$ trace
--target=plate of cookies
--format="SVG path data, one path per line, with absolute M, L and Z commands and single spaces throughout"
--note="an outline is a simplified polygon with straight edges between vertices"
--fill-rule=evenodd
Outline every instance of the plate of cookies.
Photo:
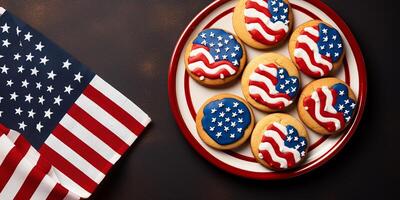
M 350 30 L 341 18 L 330 8 L 318 0 L 242 0 L 236 1 L 221 0 L 215 1 L 198 14 L 185 29 L 176 46 L 171 60 L 168 83 L 169 97 L 172 112 L 185 138 L 196 151 L 211 163 L 223 170 L 242 177 L 266 180 L 291 178 L 308 172 L 322 165 L 339 152 L 355 132 L 363 113 L 367 91 L 366 72 L 362 54 L 356 41 Z

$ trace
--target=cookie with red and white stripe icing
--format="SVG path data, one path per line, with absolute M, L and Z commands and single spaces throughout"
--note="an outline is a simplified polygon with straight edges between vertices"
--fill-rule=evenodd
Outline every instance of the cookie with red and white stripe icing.
M 299 165 L 307 157 L 309 142 L 307 131 L 300 121 L 287 114 L 277 113 L 266 116 L 258 122 L 252 133 L 251 140 L 251 149 L 254 156 L 259 163 L 271 169 L 279 171 L 293 168 Z
M 293 104 L 301 89 L 299 73 L 295 65 L 291 61 L 290 59 L 282 55 L 275 53 L 266 53 L 258 56 L 252 60 L 250 62 L 246 67 L 242 77 L 242 91 L 246 99 L 251 105 L 264 112 L 272 112 L 284 110 Z
M 240 76 L 246 63 L 246 52 L 244 46 L 238 37 L 233 34 L 221 29 L 205 29 L 198 33 L 192 41 L 187 45 L 185 57 L 186 70 L 193 79 L 204 86 L 213 87 L 224 85 L 230 83 Z
M 291 31 L 294 18 L 291 7 L 287 0 L 242 0 L 236 5 L 233 16 L 233 26 L 240 39 L 241 39 L 248 45 L 258 49 L 267 49 L 275 47 L 283 43 L 290 33 Z
M 297 27 L 294 31 L 289 41 L 289 51 L 291 58 L 298 68 L 305 74 L 311 77 L 318 78 L 328 76 L 333 74 L 342 66 L 342 62 L 345 54 L 343 41 L 341 35 L 338 30 L 325 22 L 318 20 L 311 20 Z
M 309 83 L 303 90 L 299 98 L 298 105 L 298 113 L 301 119 L 309 128 L 318 133 L 326 135 L 334 134 L 342 131 L 351 121 L 353 116 L 356 111 L 357 100 L 351 88 L 344 82 L 336 78 L 323 78 Z

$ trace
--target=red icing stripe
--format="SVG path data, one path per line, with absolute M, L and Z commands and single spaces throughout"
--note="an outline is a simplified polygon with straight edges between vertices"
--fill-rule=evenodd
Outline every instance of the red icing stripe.
M 227 65 L 236 72 L 237 70 L 237 66 L 236 68 L 233 64 L 226 60 L 222 60 L 217 62 L 211 63 L 209 62 L 207 58 L 204 54 L 201 53 L 194 56 L 189 57 L 188 62 L 190 63 L 189 64 L 197 62 L 203 62 L 206 67 L 212 69 L 216 68 L 222 65 Z M 228 77 L 232 75 L 225 69 L 221 69 L 216 72 L 217 73 L 211 74 L 207 73 L 202 69 L 198 67 L 191 71 L 197 76 L 203 76 L 212 79 L 219 79 L 221 74 L 225 75 L 224 76 L 224 77 Z M 199 47 L 195 47 L 194 49 L 192 47 L 192 50 L 197 49 Z
M 290 100 L 290 96 L 286 94 L 281 93 L 273 94 L 270 93 L 269 89 L 265 83 L 257 81 L 249 81 L 249 85 L 253 85 L 258 87 L 265 91 L 270 97 L 275 98 L 282 97 L 287 99 Z M 250 94 L 251 97 L 258 102 L 269 107 L 273 109 L 284 109 L 285 107 L 284 103 L 282 101 L 275 103 L 271 103 L 264 101 L 260 95 L 258 94 Z
M 274 151 L 277 156 L 282 158 L 286 160 L 287 162 L 287 167 L 289 168 L 295 165 L 296 164 L 295 159 L 293 154 L 289 152 L 284 152 L 280 151 L 280 146 L 282 146 L 285 144 L 279 144 L 271 137 L 263 136 L 262 140 L 263 144 L 265 142 L 270 143 L 273 148 Z
M 304 98 L 303 103 L 304 107 L 308 107 L 307 111 L 317 123 L 323 127 L 330 132 L 332 132 L 336 131 L 336 128 L 334 122 L 322 122 L 317 119 L 315 115 L 315 106 L 316 102 L 310 97 L 312 96 L 307 96 L 309 97 Z M 322 117 L 329 118 L 334 118 L 340 121 L 340 127 L 343 128 L 345 124 L 343 113 L 339 112 L 335 114 L 328 112 L 325 111 L 324 108 L 326 104 L 326 97 L 321 88 L 316 89 L 320 102 L 320 107 L 319 112 Z M 336 93 L 332 93 L 334 99 L 336 99 Z M 332 90 L 333 89 L 329 90 L 332 91 Z
M 299 48 L 304 50 L 307 54 L 310 59 L 311 63 L 315 66 L 319 67 L 324 73 L 324 75 L 328 74 L 330 71 L 328 66 L 318 63 L 317 62 L 314 57 L 314 52 L 309 48 L 307 44 L 298 42 L 296 44 L 296 48 Z M 302 58 L 300 58 L 296 57 L 295 60 L 301 70 L 302 71 L 308 75 L 315 77 L 319 77 L 322 75 L 318 72 L 312 72 Z M 331 62 L 329 58 L 328 60 L 330 62 Z M 324 57 L 323 57 L 324 59 L 326 58 Z
M 254 8 L 255 9 L 263 13 L 268 17 L 270 18 L 273 16 L 270 13 L 268 8 L 266 7 L 264 7 L 255 2 L 251 1 L 247 1 L 245 5 L 246 9 Z

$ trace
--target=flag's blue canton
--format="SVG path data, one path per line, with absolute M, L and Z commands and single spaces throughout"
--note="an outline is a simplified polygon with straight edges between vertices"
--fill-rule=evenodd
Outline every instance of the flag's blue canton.
M 272 14 L 271 21 L 275 23 L 275 22 L 280 21 L 284 23 L 284 24 L 288 24 L 289 23 L 288 14 L 289 16 L 288 8 L 288 4 L 286 3 L 282 0 L 268 0 L 268 11 L 269 9 L 271 16 Z
M 243 55 L 243 51 L 241 46 L 233 35 L 222 30 L 218 29 L 207 29 L 202 31 L 201 31 L 193 42 L 193 44 L 203 45 L 209 48 L 210 53 L 216 62 L 226 60 L 233 64 L 235 66 L 240 66 L 240 61 Z
M 333 63 L 337 61 L 339 59 L 343 52 L 343 47 L 342 40 L 341 36 L 337 30 L 328 26 L 323 23 L 319 23 L 319 40 L 317 44 L 319 49 L 319 53 L 326 56 L 331 58 Z
M 217 100 L 213 101 L 206 105 L 203 111 L 204 117 L 203 115 L 202 124 L 203 130 L 216 142 L 221 145 L 226 145 L 231 144 L 241 139 L 245 132 L 251 121 L 251 116 L 250 112 L 246 106 L 241 102 L 235 99 L 231 98 L 223 98 L 225 99 Z
M 40 147 L 67 111 L 79 96 L 94 76 L 94 74 L 72 57 L 41 34 L 15 17 L 7 11 L 0 17 L 0 122 L 12 129 L 17 130 L 25 136 L 36 149 Z
M 348 88 L 344 84 L 338 83 L 331 87 L 336 91 L 337 96 L 336 101 L 336 105 L 335 103 L 334 107 L 336 110 L 337 111 L 343 113 L 346 123 L 350 121 L 354 110 L 356 106 L 356 105 L 355 101 L 348 96 Z
M 303 157 L 305 155 L 305 151 L 307 147 L 307 140 L 303 137 L 298 135 L 298 133 L 297 129 L 290 125 L 286 126 L 286 127 L 288 135 L 286 137 L 286 141 L 285 139 L 284 145 L 290 148 L 296 149 Z
M 276 85 L 276 89 L 279 93 L 283 93 L 287 94 L 292 98 L 294 98 L 297 94 L 299 90 L 299 81 L 297 77 L 293 76 L 289 76 L 287 70 L 284 68 L 278 68 L 278 74 L 277 78 L 278 80 L 278 84 Z

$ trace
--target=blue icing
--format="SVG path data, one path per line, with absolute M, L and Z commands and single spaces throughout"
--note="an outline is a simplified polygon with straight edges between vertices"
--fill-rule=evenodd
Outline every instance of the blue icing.
M 278 81 L 277 85 L 275 86 L 277 91 L 280 93 L 284 93 L 289 95 L 292 99 L 296 96 L 299 90 L 299 79 L 295 76 L 290 76 L 285 68 L 278 68 L 278 73 L 277 77 Z
M 207 29 L 202 31 L 201 31 L 193 42 L 193 44 L 203 45 L 209 48 L 209 52 L 216 62 L 226 60 L 233 64 L 235 66 L 240 66 L 240 61 L 243 55 L 243 50 L 240 44 L 233 35 L 223 30 L 219 29 Z
M 336 91 L 337 95 L 336 102 L 334 106 L 334 107 L 336 110 L 337 111 L 343 113 L 344 118 L 346 123 L 350 121 L 356 106 L 356 102 L 348 96 L 348 87 L 345 85 L 341 83 L 338 83 L 334 85 L 333 84 L 332 89 Z
M 289 23 L 288 14 L 289 16 L 289 11 L 288 4 L 286 3 L 282 0 L 269 0 L 268 3 L 268 8 L 272 17 L 271 16 L 271 21 L 275 23 L 275 22 L 280 21 L 284 23 L 285 24 Z
M 251 115 L 249 110 L 244 103 L 233 98 L 224 98 L 222 99 L 213 101 L 209 103 L 205 106 L 203 111 L 202 126 L 204 131 L 216 142 L 221 145 L 226 145 L 231 144 L 241 139 L 251 122 Z
M 290 125 L 287 125 L 286 127 L 288 135 L 286 137 L 286 141 L 285 139 L 284 145 L 290 148 L 296 149 L 300 154 L 303 157 L 305 155 L 305 150 L 306 150 L 308 145 L 307 141 L 305 137 L 299 136 L 297 129 Z M 304 153 L 302 153 L 303 151 Z
M 339 59 L 343 52 L 343 45 L 341 36 L 339 32 L 335 29 L 328 26 L 323 23 L 321 23 L 317 26 L 319 26 L 319 39 L 317 43 L 319 51 L 320 54 L 331 58 L 333 63 L 334 63 Z

